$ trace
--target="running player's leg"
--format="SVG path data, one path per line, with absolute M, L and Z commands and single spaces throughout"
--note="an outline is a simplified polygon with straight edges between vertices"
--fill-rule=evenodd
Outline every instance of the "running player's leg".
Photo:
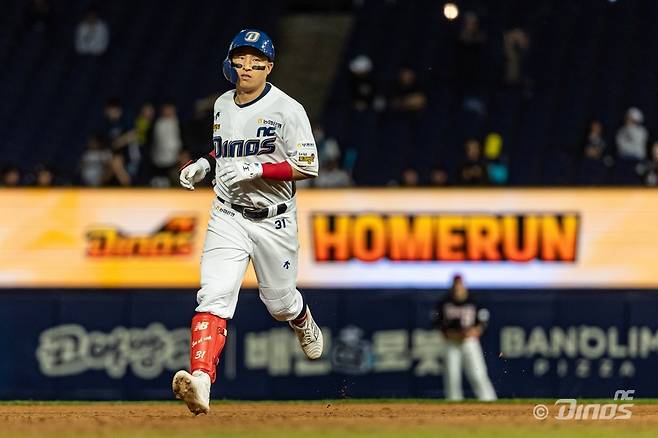
M 462 368 L 462 358 L 461 343 L 454 341 L 448 340 L 445 343 L 444 358 L 444 372 L 443 377 L 445 398 L 449 400 L 456 401 L 463 400 L 462 381 L 461 382 Z
M 303 297 L 296 287 L 298 263 L 298 245 L 296 214 L 294 209 L 287 213 L 260 221 L 254 221 L 249 229 L 254 231 L 253 263 L 259 286 L 260 297 L 272 316 L 279 321 L 290 321 L 296 318 L 305 311 Z
M 297 336 L 303 351 L 309 359 L 317 359 L 321 356 L 323 349 L 323 336 L 301 294 L 296 287 L 299 248 L 297 231 L 296 212 L 294 208 L 285 214 L 253 223 L 253 228 L 256 235 L 254 239 L 253 262 L 259 285 L 260 297 L 272 316 L 279 321 L 288 321 Z
M 210 388 L 216 377 L 216 367 L 225 344 L 227 333 L 226 328 L 227 320 L 232 318 L 237 304 L 239 289 L 249 261 L 249 253 L 251 246 L 246 233 L 230 210 L 221 211 L 216 206 L 212 212 L 201 260 L 201 288 L 197 294 L 197 308 L 191 326 L 190 373 L 184 370 L 179 371 L 174 377 L 172 387 L 177 397 L 184 400 L 194 414 L 208 413 Z
M 227 320 L 233 317 L 237 303 L 240 288 L 249 260 L 249 253 L 244 249 L 231 246 L 230 239 L 209 229 L 206 238 L 206 243 L 201 260 L 201 288 L 197 294 L 197 301 L 198 305 L 192 323 L 191 367 L 192 371 L 201 370 L 209 374 L 213 383 L 215 379 L 215 368 L 225 342 Z
M 467 338 L 464 342 L 462 347 L 465 373 L 470 383 L 477 398 L 483 401 L 491 401 L 497 399 L 496 393 L 488 376 L 487 369 L 480 343 L 477 338 Z
M 240 215 L 216 202 L 212 209 L 201 260 L 201 287 L 197 294 L 197 313 L 193 319 L 192 330 L 192 337 L 196 338 L 195 334 L 200 321 L 202 327 L 210 325 L 225 329 L 227 320 L 233 317 L 237 303 L 239 291 L 249 260 L 249 255 L 252 247 L 248 234 L 241 224 L 244 220 Z M 215 379 L 215 366 L 225 342 L 225 336 L 213 336 L 209 342 L 203 340 L 214 334 L 201 331 L 196 342 L 192 339 L 191 358 L 192 371 L 199 369 L 209 374 L 213 383 Z

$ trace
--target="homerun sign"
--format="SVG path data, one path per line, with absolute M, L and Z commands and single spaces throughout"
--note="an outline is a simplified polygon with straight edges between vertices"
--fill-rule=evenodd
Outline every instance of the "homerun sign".
M 526 262 L 537 260 L 564 262 L 576 262 L 579 218 L 577 214 L 503 214 L 499 215 L 485 214 L 410 214 L 319 214 L 313 216 L 314 255 L 316 262 L 358 260 L 366 262 L 374 262 L 384 259 L 395 261 L 439 261 L 456 262 L 503 261 Z

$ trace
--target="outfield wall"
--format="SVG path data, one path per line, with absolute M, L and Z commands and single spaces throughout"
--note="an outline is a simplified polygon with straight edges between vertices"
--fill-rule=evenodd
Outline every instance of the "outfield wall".
M 325 334 L 326 348 L 322 361 L 305 361 L 290 328 L 271 319 L 254 290 L 241 293 L 235 320 L 230 323 L 228 340 L 213 397 L 240 399 L 306 399 L 356 397 L 442 397 L 442 338 L 430 325 L 430 310 L 441 291 L 388 290 L 307 290 L 307 298 Z M 171 399 L 170 380 L 175 371 L 188 365 L 189 322 L 194 306 L 194 290 L 141 291 L 46 290 L 4 290 L 0 295 L 0 399 L 93 399 L 116 400 Z M 658 292 L 647 291 L 524 290 L 504 291 L 479 290 L 475 293 L 491 312 L 491 323 L 482 340 L 491 378 L 500 397 L 611 397 L 617 389 L 634 389 L 636 397 L 658 397 L 658 318 Z

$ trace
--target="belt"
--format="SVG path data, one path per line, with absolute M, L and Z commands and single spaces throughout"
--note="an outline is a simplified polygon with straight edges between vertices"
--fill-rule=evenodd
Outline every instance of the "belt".
M 244 217 L 251 220 L 260 220 L 282 214 L 287 211 L 287 207 L 286 203 L 282 203 L 262 208 L 253 208 L 231 203 L 217 196 L 217 199 L 223 204 L 230 207 L 234 210 L 239 212 Z

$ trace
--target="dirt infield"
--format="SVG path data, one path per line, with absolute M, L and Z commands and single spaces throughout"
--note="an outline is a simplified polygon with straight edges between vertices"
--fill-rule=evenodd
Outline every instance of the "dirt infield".
M 291 431 L 303 432 L 313 437 L 342 437 L 445 436 L 448 431 L 452 436 L 579 436 L 618 436 L 620 432 L 643 436 L 655 436 L 658 429 L 658 404 L 637 404 L 632 409 L 632 419 L 624 421 L 559 421 L 552 418 L 541 421 L 534 418 L 532 412 L 535 403 L 455 404 L 423 402 L 337 402 L 222 402 L 214 404 L 210 415 L 194 417 L 180 403 L 37 403 L 0 404 L 0 437 L 182 437 L 211 436 L 268 437 L 291 436 Z

